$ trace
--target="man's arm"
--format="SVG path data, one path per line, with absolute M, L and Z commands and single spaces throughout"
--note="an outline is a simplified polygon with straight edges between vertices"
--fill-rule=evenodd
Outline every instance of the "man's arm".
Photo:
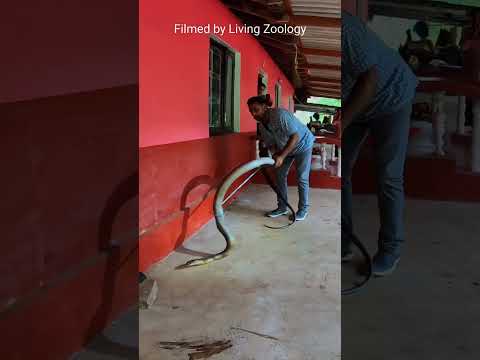
M 378 75 L 375 65 L 358 77 L 350 95 L 343 106 L 342 113 L 342 131 L 358 116 L 365 112 L 374 99 L 376 92 L 378 80 Z
M 284 160 L 288 155 L 295 147 L 299 140 L 299 136 L 298 133 L 295 133 L 290 136 L 288 141 L 286 145 L 281 151 L 277 153 L 273 156 L 275 160 L 275 166 L 276 168 L 280 167 L 283 163 Z

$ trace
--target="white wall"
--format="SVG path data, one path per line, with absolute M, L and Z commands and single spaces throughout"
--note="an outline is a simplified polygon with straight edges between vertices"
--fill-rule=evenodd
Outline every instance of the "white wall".
M 406 40 L 406 33 L 407 29 L 413 29 L 413 27 L 417 21 L 408 19 L 386 17 L 382 16 L 374 16 L 371 22 L 368 23 L 368 26 L 390 47 L 396 49 L 402 44 L 404 44 Z M 415 35 L 412 30 L 412 36 L 415 37 Z

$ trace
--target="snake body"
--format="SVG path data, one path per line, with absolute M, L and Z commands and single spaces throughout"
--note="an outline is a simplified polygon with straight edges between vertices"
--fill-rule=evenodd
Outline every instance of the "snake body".
M 236 168 L 223 182 L 216 194 L 214 202 L 214 214 L 217 228 L 226 240 L 226 247 L 222 252 L 204 257 L 191 260 L 180 266 L 179 268 L 184 268 L 205 265 L 214 261 L 222 259 L 228 256 L 231 251 L 235 246 L 235 239 L 226 226 L 224 220 L 225 219 L 223 207 L 223 201 L 228 190 L 235 181 L 241 176 L 252 170 L 262 167 L 273 166 L 275 162 L 271 157 L 264 157 L 251 161 Z M 271 181 L 267 177 L 268 183 L 278 195 L 277 189 L 273 186 Z M 290 205 L 288 205 L 293 214 L 293 222 L 295 221 L 294 216 L 294 212 Z

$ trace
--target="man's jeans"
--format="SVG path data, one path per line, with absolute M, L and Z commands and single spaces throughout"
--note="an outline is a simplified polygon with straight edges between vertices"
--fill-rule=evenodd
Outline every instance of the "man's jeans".
M 379 251 L 385 251 L 399 256 L 400 247 L 404 240 L 403 220 L 404 204 L 404 189 L 403 182 L 405 161 L 408 142 L 410 123 L 410 118 L 412 106 L 408 104 L 399 111 L 386 115 L 354 122 L 344 130 L 342 138 L 342 181 L 341 216 L 342 248 L 347 249 L 351 244 L 351 240 L 354 233 L 352 217 L 352 185 L 351 180 L 352 170 L 362 144 L 369 133 L 374 141 L 374 164 L 376 169 L 378 206 L 380 215 L 380 228 L 378 236 Z
M 295 159 L 299 197 L 298 210 L 307 210 L 309 206 L 309 178 L 311 166 L 312 152 L 312 148 L 309 148 L 307 151 L 294 155 L 286 157 L 281 167 L 276 170 L 276 181 L 279 192 L 288 201 L 287 188 L 287 179 L 290 167 Z M 277 196 L 278 206 L 279 208 L 284 209 L 287 205 Z

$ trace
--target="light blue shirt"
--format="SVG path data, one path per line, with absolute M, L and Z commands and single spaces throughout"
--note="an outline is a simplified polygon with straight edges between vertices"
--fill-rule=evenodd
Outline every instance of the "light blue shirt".
M 311 151 L 315 138 L 306 125 L 305 125 L 290 112 L 281 108 L 272 108 L 268 110 L 269 121 L 266 128 L 262 123 L 259 123 L 260 136 L 266 145 L 270 147 L 274 145 L 281 151 L 286 145 L 289 139 L 293 134 L 298 133 L 299 139 L 295 147 L 289 155 L 296 155 L 307 151 Z
M 388 47 L 381 39 L 358 18 L 342 11 L 342 103 L 347 100 L 360 74 L 375 66 L 378 74 L 378 86 L 373 102 L 367 111 L 366 116 L 394 113 L 413 100 L 415 95 L 418 82 L 416 76 L 397 51 Z

